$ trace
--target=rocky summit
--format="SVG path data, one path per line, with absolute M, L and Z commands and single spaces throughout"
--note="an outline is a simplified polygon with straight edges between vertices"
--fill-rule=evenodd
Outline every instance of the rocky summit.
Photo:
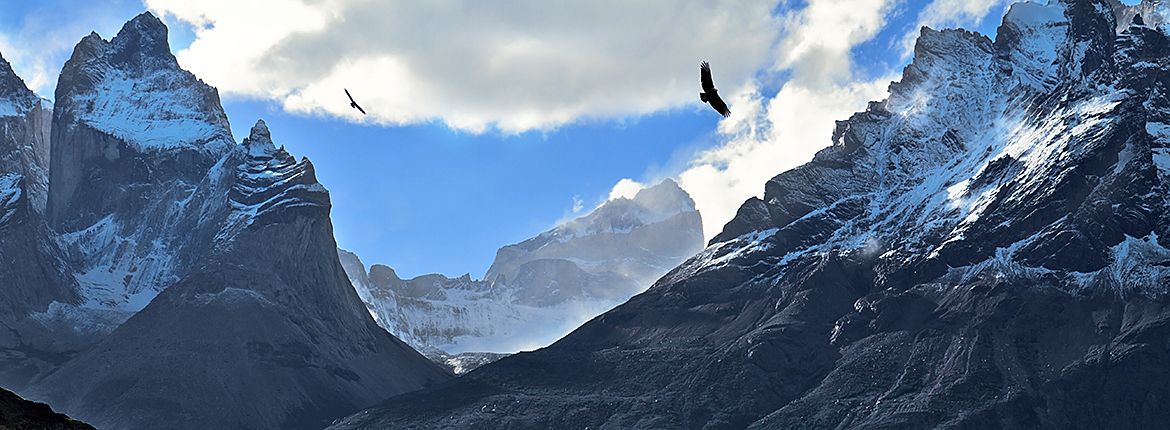
M 923 30 L 901 80 L 890 85 L 888 98 L 838 123 L 831 145 L 807 164 L 768 180 L 763 197 L 750 199 L 705 250 L 668 273 L 643 294 L 589 322 L 549 348 L 504 358 L 445 385 L 394 399 L 344 420 L 331 428 L 703 428 L 1157 428 L 1170 421 L 1169 343 L 1170 187 L 1170 42 L 1163 24 L 1113 0 L 1055 0 L 1046 5 L 1028 2 L 1012 5 L 994 39 L 964 30 Z

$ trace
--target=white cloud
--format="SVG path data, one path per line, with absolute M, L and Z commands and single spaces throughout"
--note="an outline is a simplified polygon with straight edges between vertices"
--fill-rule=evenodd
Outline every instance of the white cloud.
M 773 12 L 776 1 L 747 0 L 707 1 L 702 0 L 629 2 L 617 0 L 562 2 L 500 1 L 496 2 L 460 1 L 269 0 L 241 2 L 233 0 L 145 0 L 151 10 L 194 25 L 196 40 L 177 55 L 181 64 L 228 95 L 241 95 L 277 100 L 291 112 L 328 115 L 383 124 L 401 124 L 440 121 L 458 129 L 480 132 L 494 127 L 506 132 L 546 129 L 584 119 L 621 118 L 697 103 L 697 69 L 700 59 L 714 63 L 721 87 L 734 91 L 766 65 L 780 26 Z M 364 117 L 348 106 L 341 88 L 348 88 L 371 115 Z
M 611 190 L 607 200 L 613 200 L 621 198 L 633 199 L 639 191 L 647 187 L 646 184 L 627 178 L 620 180 Z

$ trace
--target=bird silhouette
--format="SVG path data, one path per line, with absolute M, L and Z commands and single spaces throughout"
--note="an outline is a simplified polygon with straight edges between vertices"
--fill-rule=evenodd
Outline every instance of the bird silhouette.
M 701 101 L 708 103 L 716 111 L 724 117 L 728 117 L 731 113 L 726 103 L 719 97 L 718 92 L 714 85 L 709 64 L 705 61 L 703 61 L 700 68 L 701 72 L 701 83 L 703 91 L 700 95 Z
M 350 101 L 350 107 L 355 108 L 359 111 L 364 115 L 366 115 L 366 113 L 363 108 L 356 103 L 353 98 L 348 89 L 345 89 L 345 92 Z

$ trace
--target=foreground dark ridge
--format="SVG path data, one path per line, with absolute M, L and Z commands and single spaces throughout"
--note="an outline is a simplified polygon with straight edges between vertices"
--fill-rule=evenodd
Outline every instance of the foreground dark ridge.
M 891 85 L 889 98 L 838 124 L 833 145 L 807 164 L 768 181 L 763 199 L 750 199 L 708 248 L 623 305 L 591 321 L 551 347 L 502 359 L 440 386 L 394 399 L 344 420 L 331 428 L 705 428 L 1157 428 L 1170 421 L 1170 343 L 1170 310 L 1166 296 L 1170 278 L 1170 205 L 1165 198 L 1170 181 L 1170 44 L 1157 22 L 1129 24 L 1134 10 L 1107 0 L 1060 0 L 1048 5 L 1016 4 L 1006 16 L 995 40 L 963 30 L 924 30 L 901 81 Z
M 62 414 L 56 413 L 47 405 L 28 401 L 7 390 L 0 389 L 0 428 L 8 430 L 93 430 L 92 426 L 72 419 Z

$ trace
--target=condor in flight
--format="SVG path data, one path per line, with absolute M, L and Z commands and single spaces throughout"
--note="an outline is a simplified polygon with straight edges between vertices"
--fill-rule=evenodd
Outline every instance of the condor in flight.
M 363 108 L 359 106 L 353 98 L 348 89 L 344 89 L 346 94 L 350 101 L 350 107 L 355 108 L 359 111 L 364 115 L 366 114 L 366 113 Z
M 700 95 L 700 99 L 704 102 L 708 103 L 712 108 L 724 117 L 728 117 L 731 113 L 726 103 L 719 97 L 718 92 L 714 85 L 711 75 L 709 63 L 705 61 L 701 63 L 701 83 L 703 91 Z

